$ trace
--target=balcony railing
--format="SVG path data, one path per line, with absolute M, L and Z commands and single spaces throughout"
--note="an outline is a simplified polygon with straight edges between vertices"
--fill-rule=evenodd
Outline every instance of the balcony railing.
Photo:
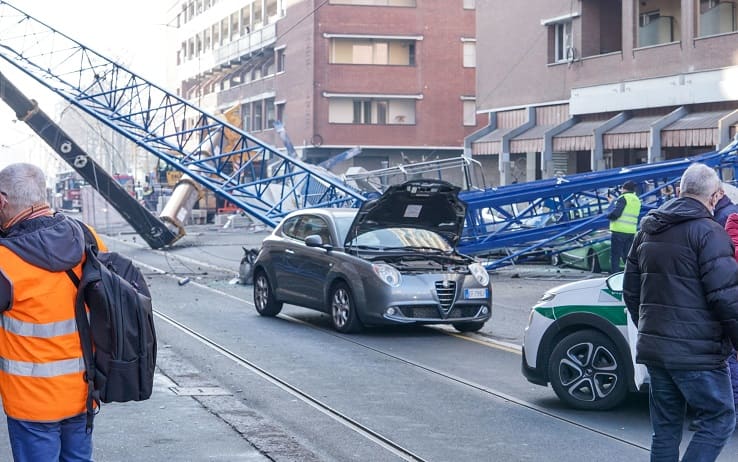
M 220 67 L 226 67 L 232 63 L 237 61 L 241 57 L 274 45 L 276 41 L 276 23 L 271 23 L 248 34 L 242 36 L 237 39 L 224 44 L 211 51 L 207 51 L 184 62 L 179 67 L 179 74 L 182 80 L 195 77 L 203 73 L 216 70 Z
M 699 36 L 705 36 L 714 35 L 736 31 L 735 10 L 735 4 L 731 2 L 721 2 L 700 15 L 700 23 Z
M 644 47 L 673 42 L 674 40 L 674 18 L 669 16 L 662 16 L 653 19 L 647 24 L 639 27 L 639 47 Z

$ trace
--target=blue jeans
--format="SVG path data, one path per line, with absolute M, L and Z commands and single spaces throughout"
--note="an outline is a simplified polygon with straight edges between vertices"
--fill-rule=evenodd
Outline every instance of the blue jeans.
M 634 240 L 635 235 L 617 232 L 611 232 L 610 265 L 610 274 L 611 274 L 621 271 L 620 262 L 621 258 L 624 264 L 625 263 L 629 252 Z
M 17 420 L 10 417 L 7 418 L 8 430 L 13 456 L 15 462 L 37 462 L 41 461 L 56 462 L 92 462 L 92 435 L 86 431 L 86 414 L 83 414 L 57 422 L 42 423 Z
M 682 460 L 684 462 L 715 461 L 735 429 L 736 421 L 735 407 L 732 397 L 732 388 L 727 364 L 724 368 L 706 371 L 672 370 L 648 366 L 650 377 L 650 416 L 653 429 L 651 455 L 651 462 L 677 462 L 679 458 L 679 446 L 681 442 L 687 404 L 695 411 L 697 429 L 690 442 Z

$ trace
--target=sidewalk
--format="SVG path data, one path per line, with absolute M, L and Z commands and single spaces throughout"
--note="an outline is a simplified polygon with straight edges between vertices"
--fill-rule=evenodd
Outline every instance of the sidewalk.
M 96 418 L 93 439 L 93 457 L 96 462 L 149 461 L 212 461 L 259 462 L 271 460 L 263 455 L 230 425 L 207 409 L 192 394 L 192 388 L 179 387 L 161 370 L 176 369 L 176 359 L 165 350 L 160 352 L 152 397 L 148 401 L 138 402 L 103 404 L 101 411 Z M 12 455 L 7 434 L 7 425 L 3 422 L 0 426 L 0 461 L 12 461 Z M 195 388 L 195 392 L 218 393 L 217 389 L 210 387 L 199 390 Z M 184 393 L 178 395 L 173 389 Z M 229 395 L 223 399 L 233 399 Z

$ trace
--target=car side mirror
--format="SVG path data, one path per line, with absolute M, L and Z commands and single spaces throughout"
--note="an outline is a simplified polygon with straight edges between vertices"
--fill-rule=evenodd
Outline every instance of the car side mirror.
M 623 281 L 624 273 L 620 272 L 612 275 L 607 278 L 606 283 L 607 287 L 612 291 L 617 292 L 623 292 Z
M 309 247 L 320 247 L 328 249 L 332 248 L 329 244 L 324 244 L 321 236 L 316 234 L 317 235 L 310 235 L 305 238 L 305 244 Z

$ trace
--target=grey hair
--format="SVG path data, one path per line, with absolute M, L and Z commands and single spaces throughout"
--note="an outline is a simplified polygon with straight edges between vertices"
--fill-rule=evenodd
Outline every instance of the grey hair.
M 688 167 L 681 177 L 680 186 L 680 195 L 686 195 L 695 197 L 701 199 L 706 200 L 722 187 L 722 183 L 714 169 L 703 164 L 695 163 Z
M 44 172 L 38 167 L 32 164 L 24 163 L 16 163 L 8 166 L 0 171 L 0 189 L 7 194 L 8 203 L 14 210 L 19 211 L 34 205 L 47 202 L 46 187 L 46 180 Z

